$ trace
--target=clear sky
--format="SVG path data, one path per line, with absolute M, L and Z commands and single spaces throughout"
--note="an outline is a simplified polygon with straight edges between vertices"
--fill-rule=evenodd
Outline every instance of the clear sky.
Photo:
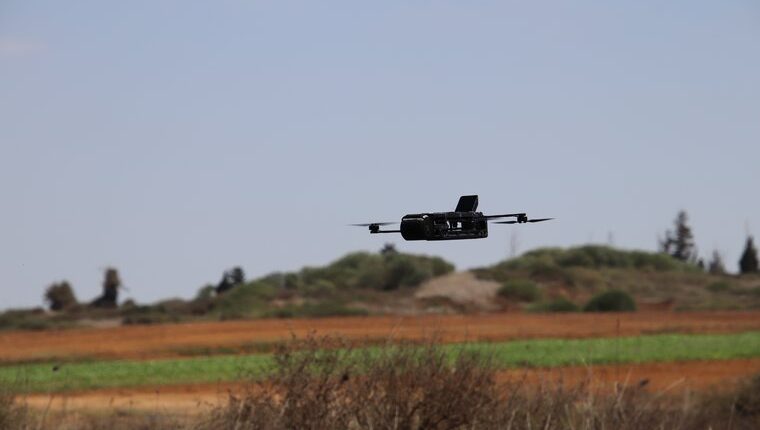
M 730 269 L 735 269 L 747 228 L 760 236 L 760 5 L 754 1 L 374 1 L 213 1 L 54 1 L 2 0 L 0 10 L 0 307 L 40 305 L 44 288 L 53 281 L 69 279 L 81 301 L 99 295 L 103 267 L 118 267 L 132 297 L 144 302 L 172 296 L 190 297 L 205 283 L 218 281 L 224 269 L 240 264 L 250 276 L 326 263 L 352 250 L 377 250 L 390 239 L 403 251 L 441 255 L 463 268 L 493 263 L 507 257 L 511 235 L 516 233 L 521 251 L 540 246 L 613 241 L 618 247 L 652 249 L 679 209 L 687 209 L 701 254 L 721 250 Z M 410 243 L 389 235 L 372 236 L 346 223 L 396 220 L 406 213 L 454 209 L 459 194 L 479 193 L 483 212 L 525 211 L 533 217 L 556 216 L 556 222 L 521 226 L 493 225 L 486 240 Z

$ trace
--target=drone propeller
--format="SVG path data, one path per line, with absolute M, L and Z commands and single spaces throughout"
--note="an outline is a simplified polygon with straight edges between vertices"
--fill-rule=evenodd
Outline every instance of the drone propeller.
M 349 224 L 349 226 L 365 227 L 376 226 L 383 226 L 396 224 L 398 223 L 392 222 L 376 222 L 374 223 L 365 223 L 353 224 Z
M 546 221 L 555 219 L 553 218 L 541 218 L 537 219 L 530 219 L 523 222 L 533 223 Z M 522 222 L 516 221 L 496 221 L 493 223 L 500 224 L 517 224 Z

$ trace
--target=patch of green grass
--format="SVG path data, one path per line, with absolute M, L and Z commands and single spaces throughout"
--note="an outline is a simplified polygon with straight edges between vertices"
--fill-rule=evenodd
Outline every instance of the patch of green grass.
M 244 377 L 248 374 L 263 374 L 272 364 L 271 355 L 246 355 L 242 356 L 219 356 L 179 359 L 136 361 L 107 361 L 74 363 L 58 365 L 51 363 L 0 367 L 0 383 L 13 382 L 13 387 L 22 392 L 56 392 L 115 387 L 154 386 L 189 383 L 197 383 L 235 380 Z
M 552 367 L 572 365 L 658 362 L 700 360 L 722 360 L 742 358 L 760 357 L 760 332 L 746 332 L 746 333 L 723 335 L 704 335 L 670 334 L 616 338 L 578 339 L 554 339 L 517 341 L 489 344 L 479 343 L 468 346 L 493 353 L 495 361 L 501 367 Z
M 576 339 L 549 339 L 486 343 L 450 344 L 442 347 L 453 355 L 462 348 L 476 350 L 491 356 L 498 367 L 546 367 L 614 363 L 638 363 L 664 361 L 713 360 L 760 357 L 760 331 L 736 334 L 718 335 L 697 335 L 671 334 L 618 338 Z M 0 383 L 12 382 L 19 392 L 54 392 L 148 385 L 153 386 L 238 380 L 245 377 L 262 377 L 273 367 L 272 355 L 255 355 L 218 356 L 163 360 L 86 362 L 63 364 L 54 372 L 54 363 L 0 366 Z M 380 351 L 379 347 L 369 347 L 370 351 Z

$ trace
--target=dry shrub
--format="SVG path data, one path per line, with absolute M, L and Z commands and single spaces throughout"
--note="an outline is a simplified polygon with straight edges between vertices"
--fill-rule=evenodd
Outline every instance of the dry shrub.
M 28 414 L 26 408 L 16 403 L 15 397 L 7 387 L 0 385 L 0 430 L 21 429 L 29 428 Z
M 760 429 L 760 373 L 741 383 L 737 389 L 724 393 L 718 392 L 702 399 L 690 418 L 691 428 L 704 428 L 742 430 L 755 430 Z
M 489 427 L 488 422 L 497 404 L 498 393 L 492 367 L 478 355 L 463 350 L 452 356 L 432 343 L 425 345 L 394 345 L 356 350 L 339 339 L 310 337 L 279 348 L 275 355 L 276 375 L 266 382 L 252 385 L 243 397 L 231 396 L 228 405 L 215 411 L 202 428 L 261 429 L 339 429 L 362 428 L 385 429 L 444 429 Z
M 54 430 L 176 430 L 189 428 L 185 420 L 179 419 L 167 413 L 151 412 L 147 411 L 115 409 L 99 413 L 99 411 L 79 413 L 74 412 L 50 414 L 44 422 L 44 425 L 40 425 L 37 429 Z
M 620 430 L 637 429 L 683 429 L 683 414 L 673 409 L 671 404 L 644 390 L 642 384 L 631 386 L 626 384 L 616 385 L 612 391 L 593 387 L 590 376 L 585 382 L 578 384 L 566 384 L 562 381 L 541 381 L 536 385 L 517 383 L 507 384 L 504 388 L 509 391 L 505 402 L 500 409 L 499 424 L 493 428 L 530 429 L 616 429 Z
M 616 385 L 613 390 L 596 387 L 590 383 L 568 384 L 556 380 L 531 383 L 521 380 L 496 383 L 496 371 L 489 358 L 463 347 L 453 353 L 431 342 L 422 345 L 392 344 L 372 348 L 356 349 L 340 339 L 310 337 L 279 346 L 275 354 L 274 376 L 268 380 L 251 383 L 243 395 L 231 395 L 228 403 L 218 408 L 198 424 L 199 429 L 475 429 L 621 429 L 664 429 L 727 428 L 739 430 L 760 428 L 760 376 L 737 391 L 719 397 L 715 394 L 699 399 L 687 396 L 682 399 L 667 393 L 651 393 L 645 389 L 646 381 Z

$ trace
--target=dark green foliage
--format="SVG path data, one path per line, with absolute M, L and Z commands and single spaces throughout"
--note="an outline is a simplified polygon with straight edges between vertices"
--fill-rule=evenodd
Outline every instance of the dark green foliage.
M 372 254 L 363 252 L 351 253 L 323 268 L 304 268 L 300 273 L 298 284 L 302 287 L 314 284 L 321 280 L 326 281 L 335 286 L 336 290 L 347 290 L 361 288 L 380 290 L 393 290 L 404 287 L 415 287 L 433 277 L 449 273 L 454 270 L 454 266 L 440 258 L 399 253 L 394 251 L 381 254 Z
M 691 263 L 695 263 L 697 259 L 697 254 L 692 231 L 688 224 L 688 217 L 685 211 L 681 210 L 674 221 L 674 229 L 671 231 L 667 231 L 664 239 L 660 241 L 660 248 L 662 252 L 671 256 L 681 261 Z
M 267 282 L 257 280 L 239 286 L 220 296 L 214 305 L 212 312 L 216 314 L 222 319 L 231 319 L 257 317 L 262 315 L 267 310 L 269 301 L 275 297 L 277 287 Z
M 647 252 L 622 250 L 600 245 L 587 245 L 568 249 L 556 248 L 543 248 L 528 252 L 518 258 L 505 261 L 492 268 L 498 270 L 514 270 L 525 269 L 531 271 L 533 275 L 550 274 L 556 274 L 558 268 L 581 267 L 596 269 L 603 268 L 617 268 L 662 271 L 694 271 L 693 266 L 681 262 L 667 255 Z
M 70 312 L 66 312 L 55 314 L 47 314 L 43 308 L 36 308 L 25 310 L 10 310 L 0 313 L 0 330 L 43 330 L 73 327 L 80 316 L 77 312 L 81 309 L 73 308 Z
M 264 317 L 287 318 L 305 317 L 306 318 L 317 318 L 339 316 L 365 316 L 369 314 L 366 310 L 348 306 L 337 302 L 319 302 L 315 303 L 308 303 L 300 305 L 290 305 L 274 310 L 268 311 L 263 315 Z
M 222 294 L 235 287 L 239 286 L 245 282 L 245 277 L 244 272 L 242 268 L 238 266 L 224 272 L 222 277 L 219 283 L 216 288 L 216 294 Z
M 66 281 L 58 283 L 54 283 L 47 288 L 44 295 L 45 300 L 48 304 L 50 309 L 54 311 L 59 311 L 69 309 L 75 307 L 78 303 L 70 284 Z
M 504 283 L 504 284 L 498 291 L 498 295 L 505 298 L 525 302 L 533 302 L 540 299 L 541 295 L 541 291 L 535 283 L 529 280 L 512 280 Z
M 538 303 L 528 308 L 529 311 L 536 312 L 579 312 L 580 310 L 579 306 L 565 297 L 561 297 L 545 302 Z
M 93 301 L 90 306 L 101 308 L 117 308 L 118 291 L 122 284 L 117 269 L 109 267 L 105 270 L 103 284 L 102 283 L 103 291 L 102 295 Z
M 748 236 L 743 253 L 739 262 L 740 270 L 742 274 L 754 273 L 758 273 L 758 259 L 757 250 L 754 245 L 752 236 Z
M 0 329 L 23 330 L 44 330 L 52 327 L 53 325 L 50 319 L 44 317 L 43 312 L 40 308 L 40 312 L 23 310 L 10 310 L 0 314 Z
M 214 297 L 215 293 L 215 287 L 212 285 L 204 285 L 206 286 L 200 288 L 197 293 L 196 296 L 195 300 L 202 300 L 211 299 Z
M 609 290 L 593 297 L 584 307 L 584 312 L 627 312 L 636 310 L 636 305 L 632 297 L 628 294 L 622 291 L 616 290 Z
M 734 288 L 732 284 L 726 281 L 719 281 L 711 283 L 706 288 L 711 292 L 715 293 L 728 292 L 733 290 Z

